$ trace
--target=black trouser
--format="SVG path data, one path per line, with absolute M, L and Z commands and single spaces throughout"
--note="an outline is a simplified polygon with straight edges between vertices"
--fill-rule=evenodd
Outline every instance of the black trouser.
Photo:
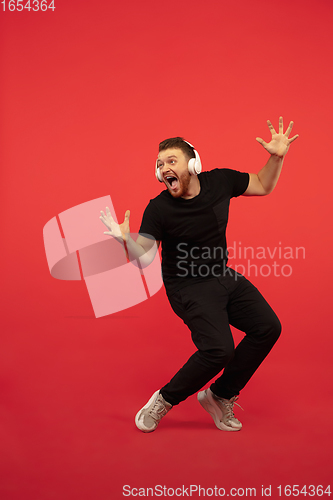
M 187 286 L 168 297 L 175 313 L 181 318 L 191 331 L 192 339 L 198 350 L 190 357 L 186 363 L 166 385 L 161 389 L 161 393 L 165 400 L 171 404 L 176 405 L 199 390 L 225 367 L 224 372 L 211 386 L 212 393 L 220 397 L 229 399 L 238 394 L 246 384 L 267 355 L 277 340 L 281 332 L 281 324 L 275 313 L 257 289 L 243 276 L 228 268 L 224 276 Z M 246 334 L 235 350 L 230 324 Z

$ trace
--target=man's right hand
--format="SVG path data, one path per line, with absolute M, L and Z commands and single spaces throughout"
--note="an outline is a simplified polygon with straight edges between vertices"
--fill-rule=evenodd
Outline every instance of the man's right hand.
M 119 241 L 127 241 L 130 233 L 129 222 L 130 214 L 130 210 L 126 210 L 124 222 L 120 225 L 115 222 L 111 215 L 110 211 L 108 207 L 106 207 L 106 215 L 102 210 L 100 218 L 105 225 L 109 229 L 103 233 L 111 236 L 115 238 Z

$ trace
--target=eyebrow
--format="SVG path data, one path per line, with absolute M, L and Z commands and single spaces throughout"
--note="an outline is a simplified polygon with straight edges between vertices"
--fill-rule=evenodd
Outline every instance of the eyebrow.
M 177 156 L 175 155 L 171 155 L 167 157 L 167 159 L 174 158 L 178 159 L 177 158 Z M 159 157 L 158 160 L 158 161 L 162 161 Z

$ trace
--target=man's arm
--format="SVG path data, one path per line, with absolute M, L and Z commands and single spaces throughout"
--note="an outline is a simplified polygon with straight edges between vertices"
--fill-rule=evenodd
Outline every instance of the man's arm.
M 103 233 L 115 238 L 115 239 L 127 249 L 128 257 L 130 261 L 139 260 L 140 264 L 144 267 L 148 266 L 154 259 L 160 242 L 153 239 L 147 238 L 139 234 L 135 242 L 131 236 L 129 225 L 130 211 L 126 210 L 124 221 L 122 224 L 117 224 L 112 217 L 109 209 L 107 206 L 105 215 L 102 210 L 100 218 L 109 230 Z
M 271 141 L 267 144 L 262 138 L 255 138 L 271 155 L 265 166 L 257 174 L 251 173 L 248 187 L 243 194 L 245 196 L 263 196 L 272 192 L 276 185 L 281 172 L 284 159 L 291 143 L 300 136 L 296 135 L 289 139 L 290 134 L 293 126 L 293 122 L 290 123 L 285 133 L 283 135 L 283 119 L 281 116 L 279 122 L 279 133 L 277 133 L 269 120 L 267 122 L 272 135 Z

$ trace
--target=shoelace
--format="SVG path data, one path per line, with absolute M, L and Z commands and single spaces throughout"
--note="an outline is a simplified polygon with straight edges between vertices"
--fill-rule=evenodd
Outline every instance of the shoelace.
M 239 398 L 236 396 L 229 400 L 225 400 L 219 399 L 219 400 L 227 410 L 226 418 L 236 418 L 233 410 L 234 405 L 236 405 L 244 411 L 244 409 L 235 401 Z
M 159 422 L 163 416 L 165 416 L 168 411 L 166 407 L 163 403 L 158 397 L 155 402 L 153 407 L 152 408 L 149 413 L 152 418 L 156 421 Z

